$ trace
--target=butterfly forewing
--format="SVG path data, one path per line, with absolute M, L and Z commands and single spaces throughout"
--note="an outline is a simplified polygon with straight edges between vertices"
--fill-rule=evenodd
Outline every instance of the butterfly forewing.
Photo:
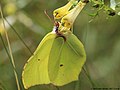
M 50 80 L 48 74 L 48 63 L 49 55 L 52 45 L 53 42 L 56 36 L 55 34 L 51 33 L 50 33 L 46 35 L 43 39 L 40 44 L 37 48 L 33 55 L 32 55 L 26 64 L 23 71 L 22 76 L 23 83 L 25 88 L 28 88 L 35 85 L 42 84 L 49 84 L 50 82 Z

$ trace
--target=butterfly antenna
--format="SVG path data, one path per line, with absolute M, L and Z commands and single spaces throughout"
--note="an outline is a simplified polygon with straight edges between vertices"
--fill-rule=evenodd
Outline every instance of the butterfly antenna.
M 45 14 L 52 23 L 54 23 L 56 22 L 52 19 L 50 17 L 47 12 L 47 10 L 44 10 L 44 12 Z

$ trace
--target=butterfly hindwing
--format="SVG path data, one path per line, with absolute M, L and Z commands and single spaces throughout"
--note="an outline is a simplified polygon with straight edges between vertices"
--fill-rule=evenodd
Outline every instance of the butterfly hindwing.
M 50 80 L 54 85 L 61 86 L 71 82 L 77 80 L 80 72 L 84 63 L 85 63 L 86 57 L 85 51 L 83 46 L 82 44 L 77 37 L 73 34 L 70 34 L 65 36 L 66 40 L 62 37 L 59 37 L 54 40 L 50 53 L 48 64 L 48 69 Z

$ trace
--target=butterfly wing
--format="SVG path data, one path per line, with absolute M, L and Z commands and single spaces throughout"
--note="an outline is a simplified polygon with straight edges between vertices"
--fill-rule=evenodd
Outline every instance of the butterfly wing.
M 27 62 L 24 67 L 24 69 L 22 75 L 22 79 L 24 86 L 26 89 L 32 86 L 40 84 L 49 84 L 50 82 L 50 80 L 48 74 L 48 61 L 49 55 L 52 45 L 53 42 L 56 36 L 55 34 L 51 33 L 50 33 L 46 35 L 38 46 L 35 52 L 34 53 Z
M 77 80 L 80 72 L 84 63 L 85 63 L 86 57 L 85 51 L 83 45 L 75 35 L 71 34 L 70 34 L 66 36 L 66 40 L 63 39 L 65 38 L 59 37 L 54 40 L 50 54 L 49 60 L 48 62 L 48 66 L 49 68 L 48 69 L 50 80 L 54 85 L 61 86 L 71 82 Z

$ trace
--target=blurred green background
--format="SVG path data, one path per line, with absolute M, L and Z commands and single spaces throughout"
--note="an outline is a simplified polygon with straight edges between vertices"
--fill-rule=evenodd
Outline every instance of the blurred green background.
M 98 16 L 93 19 L 92 17 L 88 15 L 88 13 L 92 13 L 96 10 L 91 7 L 91 6 L 90 2 L 80 14 L 74 24 L 74 33 L 83 43 L 85 47 L 87 55 L 87 60 L 85 66 L 86 66 L 93 83 L 95 84 L 94 87 L 103 88 L 105 87 L 110 88 L 114 88 L 118 87 L 120 88 L 120 36 L 120 16 L 116 15 L 112 17 L 111 17 L 105 13 L 106 12 L 101 11 Z M 53 10 L 67 3 L 67 0 L 0 0 L 0 1 L 4 14 L 8 21 L 15 29 L 26 43 L 29 47 L 33 53 L 35 49 L 42 39 L 47 33 L 52 31 L 53 25 L 51 22 L 44 13 L 44 10 L 47 10 L 48 15 L 52 18 L 53 18 L 52 14 Z M 24 90 L 23 87 L 21 79 L 21 75 L 23 67 L 27 60 L 31 55 L 27 48 L 24 45 L 13 30 L 12 30 L 10 26 L 6 23 L 6 26 L 9 37 L 11 44 L 12 49 L 18 75 L 22 87 L 21 90 Z M 0 90 L 17 90 L 17 88 L 14 75 L 12 66 L 3 46 L 1 39 L 0 41 Z M 82 71 L 79 77 L 79 81 L 73 82 L 67 85 L 60 87 L 59 86 L 59 90 L 92 90 L 91 88 L 93 87 L 90 81 L 83 70 Z M 54 86 L 50 85 L 38 85 L 40 86 L 35 86 L 29 89 L 30 90 L 56 90 L 58 89 Z M 2 35 L 7 46 L 7 44 L 6 39 L 4 34 Z M 110 2 L 105 2 L 108 3 Z

